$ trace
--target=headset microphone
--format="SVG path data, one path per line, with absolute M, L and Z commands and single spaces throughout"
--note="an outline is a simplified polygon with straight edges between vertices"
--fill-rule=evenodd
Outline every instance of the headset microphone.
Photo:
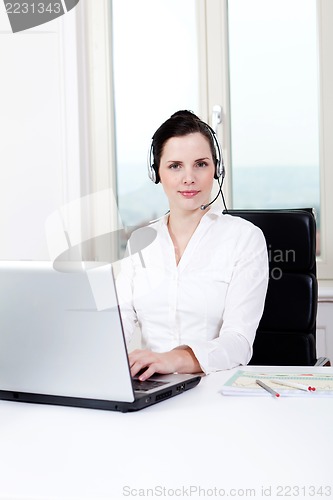
M 209 204 L 201 205 L 200 208 L 202 210 L 204 210 L 213 203 L 215 202 L 218 197 L 220 193 L 220 190 L 218 194 L 211 202 L 207 203 Z
M 219 185 L 219 189 L 217 194 L 214 199 L 207 204 L 203 205 L 200 206 L 200 209 L 203 210 L 204 210 L 209 206 L 214 203 L 220 194 L 221 194 L 223 200 L 224 206 L 225 204 L 225 203 L 222 191 L 223 177 L 224 177 L 223 175 L 221 182 L 220 180 L 218 181 Z
M 225 201 L 222 190 L 222 186 L 224 177 L 224 168 L 221 177 L 221 179 L 218 179 L 219 189 L 217 194 L 214 199 L 205 205 L 201 205 L 200 208 L 200 210 L 206 210 L 207 206 L 208 207 L 214 203 L 220 195 L 222 196 L 223 204 L 226 211 L 228 210 L 226 206 Z

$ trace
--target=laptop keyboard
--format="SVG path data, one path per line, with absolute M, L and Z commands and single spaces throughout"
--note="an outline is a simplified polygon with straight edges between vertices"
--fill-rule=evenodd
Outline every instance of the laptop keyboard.
M 145 381 L 140 381 L 139 379 L 135 378 L 133 380 L 132 378 L 134 391 L 141 391 L 145 392 L 149 390 L 154 389 L 161 386 L 166 384 L 166 382 L 165 382 L 154 380 L 149 379 Z

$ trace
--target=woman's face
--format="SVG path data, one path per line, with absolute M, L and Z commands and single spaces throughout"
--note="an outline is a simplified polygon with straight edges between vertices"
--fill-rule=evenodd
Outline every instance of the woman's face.
M 177 137 L 173 137 L 166 141 L 163 150 L 160 161 L 159 174 L 161 182 L 167 197 L 168 197 L 170 210 L 174 209 L 183 210 L 196 210 L 202 205 L 209 202 L 214 176 L 215 168 L 209 143 L 206 137 L 200 133 L 196 132 L 183 136 Z

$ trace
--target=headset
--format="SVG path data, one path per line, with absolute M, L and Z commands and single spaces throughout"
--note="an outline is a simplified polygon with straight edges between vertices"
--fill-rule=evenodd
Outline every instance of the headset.
M 219 183 L 223 183 L 225 172 L 224 164 L 222 152 L 217 136 L 214 130 L 209 125 L 204 122 L 200 120 L 200 122 L 206 127 L 210 134 L 212 138 L 215 150 L 215 155 L 216 157 L 214 179 L 220 179 Z M 147 163 L 148 167 L 148 175 L 152 182 L 159 184 L 160 180 L 158 169 L 154 162 L 153 145 L 154 138 L 153 136 L 151 143 L 148 153 Z

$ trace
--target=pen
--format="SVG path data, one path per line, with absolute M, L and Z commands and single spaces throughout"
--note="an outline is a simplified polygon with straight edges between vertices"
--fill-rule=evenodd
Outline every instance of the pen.
M 280 397 L 280 394 L 276 392 L 270 387 L 260 380 L 259 381 L 257 378 L 256 383 L 273 396 L 276 397 Z
M 271 381 L 277 384 L 283 385 L 289 387 L 298 389 L 306 391 L 314 391 L 316 390 L 315 387 L 309 386 L 302 384 L 294 382 L 288 380 L 272 379 L 271 380 Z

